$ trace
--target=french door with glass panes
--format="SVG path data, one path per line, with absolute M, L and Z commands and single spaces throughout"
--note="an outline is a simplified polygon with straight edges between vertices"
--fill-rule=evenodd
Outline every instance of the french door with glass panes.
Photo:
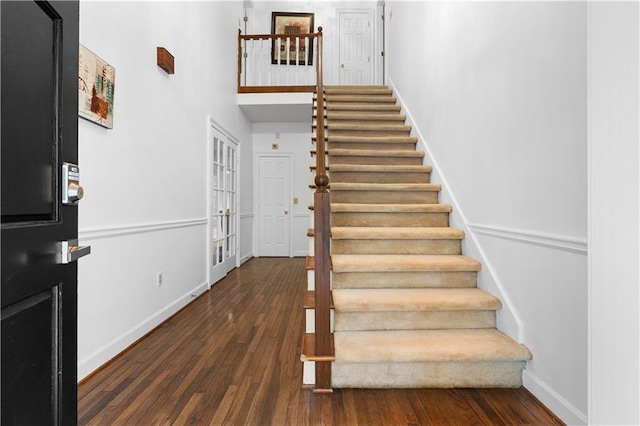
M 210 252 L 209 257 L 210 278 L 208 283 L 211 285 L 217 282 L 236 266 L 237 260 L 237 215 L 237 144 L 214 127 L 210 126 L 210 145 L 209 149 L 210 155 L 210 175 L 209 226 L 210 230 L 209 241 Z

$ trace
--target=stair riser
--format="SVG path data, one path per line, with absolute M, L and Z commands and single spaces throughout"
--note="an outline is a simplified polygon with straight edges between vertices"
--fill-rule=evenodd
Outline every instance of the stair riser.
M 340 240 L 332 239 L 332 253 L 335 254 L 446 254 L 457 255 L 461 254 L 461 240 L 409 240 L 405 239 L 389 240 L 365 240 L 361 239 L 355 240 Z
M 387 87 L 382 87 L 373 85 L 375 86 L 325 86 L 325 95 L 328 96 L 335 95 L 368 96 L 374 95 L 381 96 L 393 96 L 393 91 Z
M 356 86 L 325 86 L 325 95 L 341 95 L 360 94 L 358 95 L 366 94 L 370 94 L 392 96 L 393 94 L 392 90 L 385 86 L 371 85 L 369 86 L 360 85 Z
M 426 172 L 415 173 L 399 172 L 392 172 L 388 173 L 384 172 L 330 172 L 330 180 L 333 182 L 369 183 L 430 183 L 430 173 Z
M 424 311 L 382 312 L 378 311 L 366 312 L 344 312 L 335 310 L 335 331 L 384 330 L 405 330 L 428 329 L 453 329 L 460 328 L 469 329 L 496 328 L 496 311 Z
M 406 116 L 397 114 L 397 111 L 383 111 L 379 112 L 375 111 L 325 111 L 325 119 L 329 120 L 333 123 L 343 123 L 347 121 L 352 121 L 357 122 L 360 124 L 370 122 L 378 123 L 381 120 L 387 120 L 396 124 L 403 124 L 406 120 Z M 314 111 L 313 119 L 318 119 L 317 111 Z
M 410 130 L 380 130 L 373 127 L 369 129 L 351 130 L 346 130 L 330 129 L 329 131 L 331 136 L 360 136 L 367 137 L 365 136 L 392 137 L 400 136 L 403 137 L 410 137 Z
M 372 101 L 381 100 L 381 102 L 386 103 L 386 101 L 394 100 L 392 91 L 374 91 L 368 92 L 360 91 L 356 92 L 342 91 L 337 91 L 335 92 L 325 92 L 325 101 L 328 103 L 333 103 L 338 102 L 334 99 L 337 97 L 342 97 L 346 99 L 345 103 L 354 103 L 358 99 L 365 99 Z M 315 95 L 313 100 L 317 102 L 317 98 Z M 362 103 L 368 103 L 367 101 Z
M 384 204 L 437 204 L 439 191 L 383 191 L 331 190 L 331 203 Z
M 332 226 L 360 226 L 364 227 L 369 226 L 398 226 L 417 227 L 421 226 L 432 227 L 446 227 L 449 223 L 449 213 L 427 213 L 399 213 L 377 212 L 332 212 L 330 217 Z
M 523 361 L 503 362 L 436 362 L 414 363 L 363 363 L 357 364 L 334 362 L 332 369 L 332 385 L 336 388 L 447 388 L 458 387 L 469 388 L 502 387 L 509 388 L 520 387 L 522 383 L 521 374 L 525 365 Z
M 326 103 L 330 104 L 335 102 L 336 103 L 355 103 L 378 104 L 395 104 L 397 100 L 394 98 L 387 95 L 371 95 L 361 96 L 349 94 L 350 95 L 327 95 L 325 98 Z
M 324 123 L 324 128 L 330 130 L 332 135 L 338 132 L 348 131 L 351 132 L 371 132 L 372 136 L 387 132 L 393 132 L 397 135 L 395 132 L 401 132 L 407 135 L 410 129 L 392 128 L 396 126 L 404 126 L 404 120 L 382 119 L 370 120 L 360 119 L 343 119 L 341 120 L 331 119 L 331 125 L 327 124 L 329 119 L 325 118 Z M 311 127 L 314 132 L 317 127 L 317 119 L 313 119 L 312 122 Z M 392 127 L 381 129 L 375 126 L 394 126 Z
M 362 156 L 350 155 L 346 156 L 340 155 L 329 155 L 329 164 L 344 164 L 367 165 L 422 165 L 423 157 L 412 157 L 378 156 Z
M 348 288 L 475 288 L 477 285 L 477 273 L 466 271 L 451 271 L 447 272 L 435 271 L 413 271 L 409 272 L 397 271 L 392 272 L 344 272 L 340 273 L 332 272 L 332 286 L 337 289 Z
M 371 142 L 370 143 L 364 142 L 328 142 L 328 149 L 337 149 L 360 150 L 415 150 L 415 143 L 393 143 Z
M 326 111 L 334 111 L 347 112 L 352 111 L 356 112 L 369 111 L 378 113 L 382 111 L 389 112 L 396 114 L 400 113 L 401 106 L 388 103 L 379 103 L 377 104 L 371 103 L 343 102 L 331 102 L 325 105 Z M 314 109 L 317 107 L 314 103 Z
M 372 128 L 366 130 L 374 130 L 376 126 L 385 125 L 404 125 L 405 119 L 404 117 L 400 117 L 396 114 L 388 114 L 388 117 L 382 116 L 378 117 L 374 117 L 369 114 L 365 114 L 361 117 L 350 117 L 334 118 L 330 117 L 326 119 L 331 121 L 332 131 L 336 124 L 342 129 L 343 127 L 352 125 L 358 128 L 365 126 Z

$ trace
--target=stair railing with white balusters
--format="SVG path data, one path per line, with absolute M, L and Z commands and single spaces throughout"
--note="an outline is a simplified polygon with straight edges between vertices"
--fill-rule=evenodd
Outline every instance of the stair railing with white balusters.
M 313 335 L 305 335 L 302 346 L 302 357 L 306 360 L 315 362 L 315 385 L 314 392 L 323 393 L 332 392 L 331 381 L 331 364 L 334 359 L 333 337 L 331 331 L 330 317 L 331 301 L 330 278 L 330 201 L 328 188 L 329 180 L 326 172 L 325 155 L 325 113 L 323 75 L 322 70 L 323 47 L 321 26 L 317 33 L 305 34 L 271 35 L 243 35 L 238 32 L 238 93 L 312 92 L 316 92 L 316 169 L 314 203 L 314 312 L 315 331 Z M 316 67 L 312 66 L 314 59 Z

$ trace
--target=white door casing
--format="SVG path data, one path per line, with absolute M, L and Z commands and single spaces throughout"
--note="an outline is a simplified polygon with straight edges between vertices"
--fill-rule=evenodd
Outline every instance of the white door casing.
M 363 10 L 350 10 L 338 11 L 339 39 L 339 56 L 338 60 L 339 72 L 339 83 L 342 85 L 368 85 L 373 84 L 373 80 L 375 59 L 373 52 L 373 30 L 374 26 L 373 17 L 373 11 L 365 9 Z
M 258 182 L 257 186 L 258 202 L 258 256 L 291 256 L 290 246 L 291 224 L 291 196 L 291 157 L 286 155 L 258 155 Z
M 208 210 L 209 234 L 208 243 L 209 287 L 221 279 L 232 269 L 238 265 L 238 144 L 211 123 L 210 123 L 208 135 Z

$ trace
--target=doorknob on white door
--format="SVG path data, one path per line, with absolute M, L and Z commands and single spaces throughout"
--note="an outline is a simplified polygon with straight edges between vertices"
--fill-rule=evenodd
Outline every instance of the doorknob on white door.
M 341 64 L 340 67 L 343 68 L 344 68 L 344 64 Z
M 286 216 L 288 214 L 288 210 L 285 210 L 284 213 Z

